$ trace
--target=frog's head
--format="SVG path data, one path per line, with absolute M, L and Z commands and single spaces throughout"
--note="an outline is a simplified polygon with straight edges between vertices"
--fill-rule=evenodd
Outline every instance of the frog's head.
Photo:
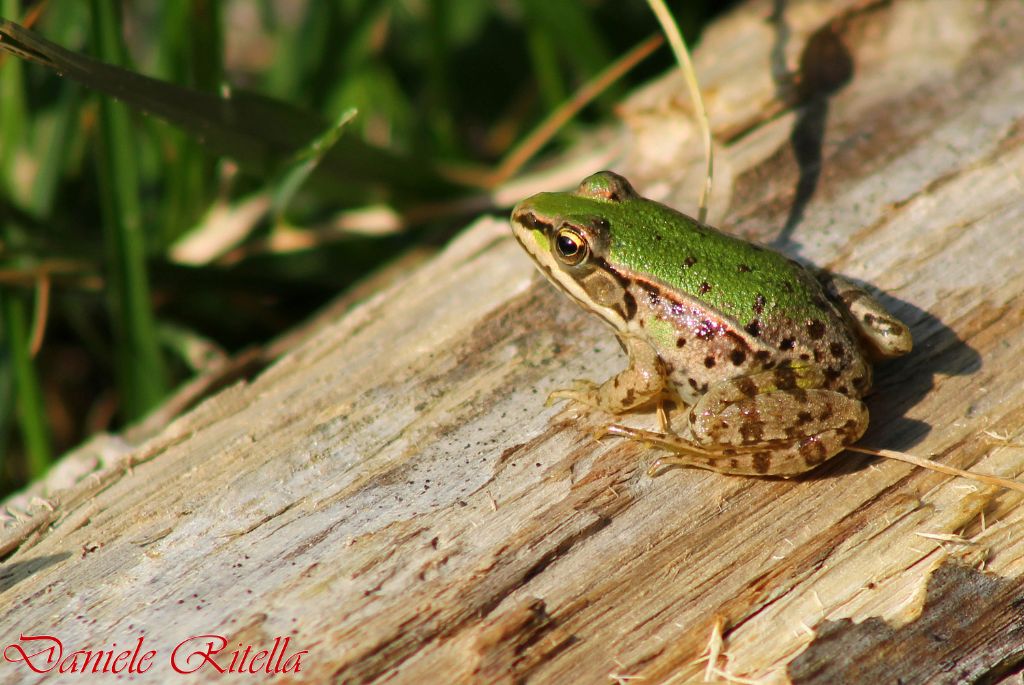
M 576 190 L 570 193 L 540 193 L 524 200 L 514 207 L 512 214 L 512 227 L 515 237 L 545 275 L 556 285 L 588 310 L 596 312 L 619 330 L 624 330 L 636 312 L 636 302 L 626 289 L 627 282 L 609 262 L 608 256 L 616 219 L 622 212 L 621 205 L 639 197 L 627 180 L 612 172 L 603 171 L 584 179 Z

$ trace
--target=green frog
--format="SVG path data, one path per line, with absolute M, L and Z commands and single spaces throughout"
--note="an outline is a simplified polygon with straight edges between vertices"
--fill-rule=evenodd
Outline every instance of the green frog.
M 728 235 L 653 200 L 641 197 L 623 177 L 605 170 L 586 178 L 573 193 L 540 193 L 518 203 L 512 213 L 513 234 L 548 279 L 579 304 L 611 325 L 630 361 L 627 368 L 601 384 L 578 380 L 572 388 L 555 391 L 548 400 L 568 399 L 617 415 L 655 406 L 661 419 L 661 432 L 611 425 L 604 431 L 668 449 L 673 455 L 656 463 L 697 467 L 730 474 L 791 477 L 817 466 L 860 438 L 868 426 L 868 411 L 861 399 L 871 386 L 871 363 L 908 353 L 913 345 L 909 329 L 864 290 L 840 276 L 811 268 L 770 249 Z M 677 432 L 670 427 L 664 406 L 684 406 L 687 425 Z

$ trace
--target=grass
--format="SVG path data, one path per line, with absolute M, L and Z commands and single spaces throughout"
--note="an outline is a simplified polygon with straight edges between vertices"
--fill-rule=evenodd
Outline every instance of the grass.
M 0 0 L 0 16 L 31 27 L 25 42 L 0 41 L 27 59 L 0 54 L 0 496 L 42 475 L 57 456 L 98 430 L 116 430 L 141 418 L 211 357 L 221 357 L 286 331 L 339 293 L 408 251 L 436 247 L 469 218 L 459 201 L 487 196 L 479 181 L 543 119 L 618 58 L 658 30 L 645 4 L 598 0 L 449 0 L 227 1 L 157 2 L 110 3 L 105 0 L 48 0 L 28 7 L 16 0 Z M 672 67 L 671 55 L 661 49 L 561 129 L 545 149 L 556 150 L 570 142 L 582 127 L 610 118 L 612 105 L 632 86 Z M 710 0 L 673 6 L 690 41 L 717 7 Z M 80 54 L 157 80 L 112 71 Z M 71 52 L 35 45 L 35 34 Z M 118 93 L 130 106 L 102 93 Z M 194 355 L 197 346 L 213 355 Z

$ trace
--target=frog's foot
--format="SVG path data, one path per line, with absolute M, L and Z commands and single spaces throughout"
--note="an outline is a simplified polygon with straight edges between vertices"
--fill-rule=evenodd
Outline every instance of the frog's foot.
M 622 437 L 651 446 L 667 449 L 679 456 L 660 458 L 650 467 L 648 472 L 651 476 L 665 465 L 701 466 L 697 463 L 688 463 L 691 458 L 712 458 L 713 453 L 672 432 L 658 432 L 635 428 L 619 424 L 612 424 L 603 428 L 600 433 L 600 437 L 615 436 Z
M 630 352 L 630 366 L 599 385 L 587 380 L 578 380 L 569 388 L 554 391 L 548 396 L 547 405 L 564 398 L 613 414 L 623 414 L 656 401 L 662 404 L 672 396 L 666 396 L 666 374 L 664 364 L 646 342 L 626 338 L 623 343 Z

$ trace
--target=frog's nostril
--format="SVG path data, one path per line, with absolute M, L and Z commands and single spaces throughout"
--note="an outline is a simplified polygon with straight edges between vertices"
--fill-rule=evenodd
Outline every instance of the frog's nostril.
M 550 232 L 553 228 L 552 224 L 542 221 L 533 213 L 526 210 L 522 210 L 513 215 L 513 220 L 526 228 L 534 230 L 540 230 L 546 232 Z

